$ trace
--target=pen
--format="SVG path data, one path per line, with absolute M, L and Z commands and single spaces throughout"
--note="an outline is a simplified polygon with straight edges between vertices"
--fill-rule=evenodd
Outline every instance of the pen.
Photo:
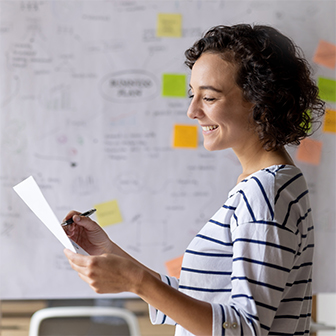
M 97 209 L 92 209 L 90 210 L 79 215 L 79 216 L 83 216 L 88 217 L 92 215 L 96 210 Z M 69 225 L 73 223 L 73 219 L 71 218 L 66 221 L 60 224 L 63 226 Z

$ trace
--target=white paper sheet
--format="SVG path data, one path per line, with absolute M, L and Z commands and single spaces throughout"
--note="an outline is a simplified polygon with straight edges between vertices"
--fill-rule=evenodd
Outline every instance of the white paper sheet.
M 31 176 L 26 179 L 12 188 L 22 199 L 35 214 L 47 227 L 62 244 L 66 248 L 67 248 L 76 253 L 87 255 L 85 251 L 74 242 L 68 238 L 56 216 L 50 206 L 46 200 L 34 178 Z

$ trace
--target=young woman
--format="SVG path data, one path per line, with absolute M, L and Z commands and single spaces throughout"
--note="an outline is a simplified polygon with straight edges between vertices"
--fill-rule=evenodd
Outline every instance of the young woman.
M 318 97 L 318 90 L 311 78 L 308 64 L 300 55 L 298 48 L 286 37 L 271 27 L 240 24 L 235 26 L 218 26 L 211 29 L 186 52 L 186 64 L 191 68 L 189 117 L 198 121 L 204 135 L 204 147 L 210 151 L 232 148 L 242 165 L 242 172 L 224 204 L 204 226 L 185 251 L 180 279 L 160 275 L 141 264 L 112 242 L 104 231 L 94 222 L 88 218 L 78 216 L 78 212 L 71 211 L 65 219 L 73 218 L 75 223 L 66 229 L 69 236 L 88 252 L 91 256 L 84 256 L 64 250 L 72 267 L 97 293 L 133 292 L 149 303 L 152 323 L 176 323 L 176 335 L 309 335 L 312 292 L 312 266 L 314 242 L 312 217 L 307 186 L 301 171 L 296 167 L 285 148 L 286 144 L 298 144 L 307 134 L 313 122 L 324 113 L 324 104 Z

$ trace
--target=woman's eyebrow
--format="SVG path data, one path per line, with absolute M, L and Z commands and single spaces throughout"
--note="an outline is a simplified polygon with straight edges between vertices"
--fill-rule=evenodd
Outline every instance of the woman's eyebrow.
M 211 90 L 217 92 L 221 92 L 221 90 L 215 88 L 215 87 L 209 85 L 207 86 L 200 86 L 199 89 L 202 90 Z
M 211 90 L 219 93 L 222 92 L 222 91 L 210 85 L 202 85 L 204 86 L 200 86 L 199 89 L 200 90 Z M 189 84 L 190 89 L 193 89 L 191 85 Z

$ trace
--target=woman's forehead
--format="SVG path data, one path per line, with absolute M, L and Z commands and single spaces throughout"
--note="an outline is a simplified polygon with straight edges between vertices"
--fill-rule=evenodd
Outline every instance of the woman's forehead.
M 215 85 L 213 84 L 220 85 L 225 84 L 229 81 L 234 81 L 237 73 L 237 66 L 230 62 L 223 60 L 219 54 L 209 53 L 203 53 L 200 57 L 195 63 L 192 69 L 191 74 L 190 84 L 193 88 L 194 85 L 200 86 Z

